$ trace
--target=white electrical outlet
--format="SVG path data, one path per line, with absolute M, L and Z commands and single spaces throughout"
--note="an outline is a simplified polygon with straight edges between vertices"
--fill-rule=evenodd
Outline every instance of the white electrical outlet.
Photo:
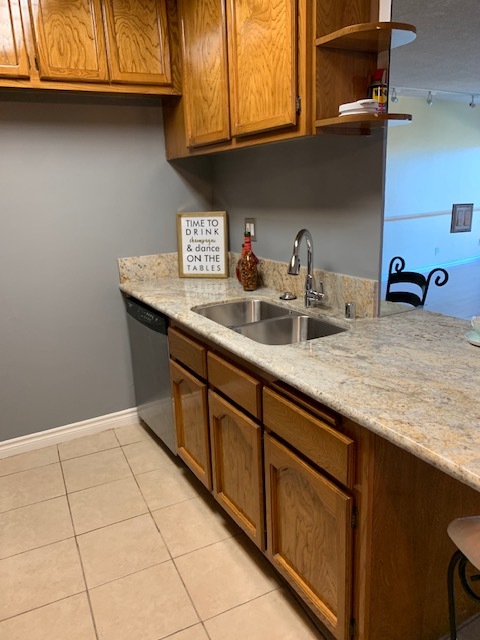
M 250 233 L 252 243 L 256 241 L 256 236 L 255 229 L 256 225 L 255 220 L 254 218 L 247 218 L 244 220 L 245 224 L 245 231 Z

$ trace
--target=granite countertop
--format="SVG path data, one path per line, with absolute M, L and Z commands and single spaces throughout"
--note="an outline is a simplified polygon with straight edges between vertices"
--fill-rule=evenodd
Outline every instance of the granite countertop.
M 234 277 L 227 280 L 182 279 L 173 277 L 141 282 L 123 282 L 121 289 L 185 325 L 204 337 L 263 369 L 289 384 L 475 489 L 480 490 L 480 348 L 470 345 L 464 337 L 470 326 L 467 321 L 420 310 L 380 318 L 349 321 L 328 316 L 332 320 L 349 328 L 346 332 L 294 345 L 270 346 L 254 342 L 191 311 L 192 307 L 201 304 L 250 297 L 257 297 L 278 302 L 278 292 L 263 288 L 251 294 L 244 292 Z M 285 305 L 298 310 L 303 310 L 302 300 L 297 300 Z M 308 312 L 320 316 L 326 313 L 320 309 Z

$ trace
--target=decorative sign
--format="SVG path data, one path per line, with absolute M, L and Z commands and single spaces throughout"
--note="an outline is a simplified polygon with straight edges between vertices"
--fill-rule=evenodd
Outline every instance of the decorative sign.
M 227 226 L 227 212 L 203 212 L 199 213 L 177 213 L 178 260 L 179 261 L 179 277 L 228 278 Z

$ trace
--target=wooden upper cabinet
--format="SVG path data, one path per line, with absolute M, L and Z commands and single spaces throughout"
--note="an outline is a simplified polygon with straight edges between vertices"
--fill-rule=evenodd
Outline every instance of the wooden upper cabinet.
M 230 138 L 229 96 L 225 8 L 225 0 L 178 0 L 181 19 L 183 64 L 184 109 L 187 146 L 193 147 L 226 141 Z
M 168 84 L 172 83 L 169 42 L 167 28 L 167 14 L 165 0 L 138 0 L 134 2 L 127 0 L 103 0 L 107 38 L 108 53 L 110 72 L 112 82 L 139 84 Z
M 296 95 L 297 11 L 296 0 L 227 0 L 228 6 L 227 22 L 228 26 L 230 92 L 231 100 L 232 134 L 238 136 L 274 129 L 296 124 Z
M 0 0 L 0 77 L 15 78 L 29 78 L 29 67 L 28 58 L 25 46 L 23 27 L 18 0 Z
M 29 0 L 40 78 L 46 80 L 82 81 L 89 82 L 105 82 L 109 80 L 100 0 Z

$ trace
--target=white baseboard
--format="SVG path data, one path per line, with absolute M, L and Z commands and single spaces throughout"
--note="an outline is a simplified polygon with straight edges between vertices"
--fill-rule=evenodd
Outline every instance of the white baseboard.
M 139 423 L 137 408 L 135 407 L 129 409 L 82 421 L 36 433 L 0 442 L 0 459 L 14 455 L 25 453 L 32 450 L 56 444 L 84 436 L 95 434 L 112 428 L 116 428 L 133 424 Z

